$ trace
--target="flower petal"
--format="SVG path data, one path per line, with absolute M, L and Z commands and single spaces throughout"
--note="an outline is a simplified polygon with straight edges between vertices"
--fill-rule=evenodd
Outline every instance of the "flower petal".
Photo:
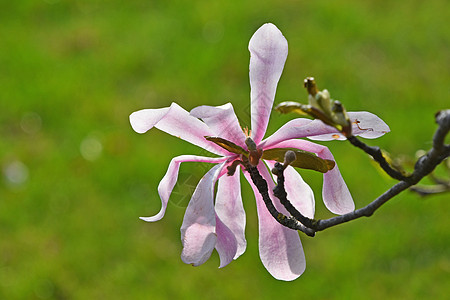
M 288 122 L 273 134 L 260 143 L 260 147 L 271 147 L 275 144 L 287 140 L 307 137 L 312 140 L 321 140 L 325 141 L 332 140 L 345 140 L 346 138 L 335 128 L 324 123 L 320 120 L 311 120 L 304 118 L 298 118 Z M 366 112 L 348 112 L 350 119 L 352 122 L 352 131 L 353 135 L 360 136 L 366 138 L 377 138 L 390 131 L 388 125 L 381 119 L 372 113 Z
M 314 194 L 312 190 L 309 185 L 305 182 L 297 171 L 293 167 L 289 166 L 284 170 L 285 180 L 285 190 L 287 194 L 287 198 L 296 209 L 305 216 L 309 218 L 314 218 L 315 209 L 315 205 Z M 271 161 L 265 160 L 270 169 L 274 168 L 275 163 Z M 276 181 L 276 176 L 272 176 Z
M 220 218 L 216 214 L 216 229 L 215 227 L 217 237 L 217 241 L 215 247 L 219 255 L 220 259 L 220 264 L 219 268 L 222 268 L 229 264 L 232 261 L 236 254 L 238 245 L 236 238 L 233 232 L 222 222 Z
M 352 122 L 352 134 L 356 136 L 360 136 L 364 138 L 373 139 L 380 137 L 386 133 L 390 132 L 389 126 L 380 118 L 374 114 L 368 112 L 363 111 L 359 112 L 348 112 L 349 117 Z M 331 133 L 313 136 L 307 136 L 312 140 L 319 140 L 323 141 L 334 140 L 345 140 L 346 138 L 339 132 L 334 128 L 325 124 L 318 120 L 314 120 L 314 124 L 321 128 L 328 127 Z
M 231 103 L 227 103 L 227 104 L 220 106 L 215 107 L 206 105 L 197 107 L 191 110 L 190 113 L 193 116 L 202 119 L 208 126 L 213 132 L 215 137 L 220 137 L 232 142 L 246 149 L 245 141 L 246 137 L 240 125 Z
M 207 125 L 191 115 L 176 103 L 172 103 L 169 108 L 153 109 L 146 109 L 134 112 L 130 116 L 130 122 L 134 130 L 139 133 L 143 133 L 154 127 L 167 133 L 189 142 L 215 154 L 224 155 L 228 154 L 227 151 L 216 145 L 205 140 L 204 136 L 210 136 L 214 133 Z
M 268 211 L 260 194 L 251 179 L 249 174 L 246 171 L 245 175 L 247 179 L 254 191 L 257 205 L 259 228 L 259 250 L 261 261 L 270 274 L 275 278 L 281 280 L 290 281 L 299 277 L 304 271 L 306 267 L 306 262 L 301 242 L 297 231 L 288 228 L 283 226 L 276 221 Z M 265 165 L 262 162 L 257 166 L 260 173 L 268 183 L 270 197 L 274 200 L 274 204 L 279 212 L 286 213 L 285 209 L 273 195 L 272 190 L 274 187 L 274 183 Z
M 288 49 L 288 45 L 286 40 L 279 29 L 274 24 L 264 24 L 253 35 L 249 43 L 249 50 L 251 54 L 250 61 L 251 108 L 251 119 L 252 137 L 257 145 L 262 139 L 266 130 L 273 104 L 277 85 L 279 80 L 287 57 Z
M 144 133 L 152 128 L 166 115 L 170 108 L 169 106 L 164 108 L 154 109 L 145 109 L 134 112 L 129 117 L 132 128 L 138 133 Z
M 344 214 L 353 211 L 355 207 L 352 197 L 344 180 L 343 179 L 338 167 L 336 163 L 334 168 L 323 175 L 324 180 L 322 194 L 323 200 L 326 207 L 332 212 L 336 214 Z M 289 140 L 273 145 L 274 148 L 287 147 L 285 148 L 292 147 L 315 153 L 320 157 L 324 159 L 334 160 L 334 158 L 330 151 L 327 147 L 304 140 Z
M 326 131 L 322 130 L 316 126 L 309 126 L 314 121 L 306 118 L 297 118 L 288 122 L 281 127 L 274 133 L 270 136 L 261 142 L 259 146 L 263 148 L 272 148 L 273 145 L 286 140 L 303 137 L 311 135 L 315 135 L 324 133 L 328 133 L 330 130 L 325 127 Z
M 215 166 L 209 170 L 199 182 L 190 201 L 186 210 L 181 228 L 181 236 L 183 247 L 181 257 L 183 262 L 197 266 L 203 264 L 210 256 L 216 244 L 217 237 L 215 232 L 216 222 L 216 217 L 214 209 L 214 187 L 220 172 L 225 165 L 225 162 Z
M 233 233 L 237 241 L 237 251 L 233 258 L 236 259 L 245 252 L 246 246 L 245 232 L 246 218 L 241 195 L 239 166 L 233 176 L 221 176 L 218 182 L 218 189 L 216 197 L 215 209 L 217 215 L 222 221 Z
M 182 162 L 196 162 L 219 163 L 223 162 L 228 159 L 223 157 L 217 158 L 205 157 L 190 155 L 184 155 L 173 158 L 170 163 L 168 169 L 166 173 L 160 182 L 158 186 L 158 192 L 161 199 L 162 205 L 161 209 L 155 216 L 149 217 L 141 217 L 140 219 L 148 222 L 152 222 L 160 220 L 164 216 L 169 198 L 176 183 L 178 177 L 179 167 Z

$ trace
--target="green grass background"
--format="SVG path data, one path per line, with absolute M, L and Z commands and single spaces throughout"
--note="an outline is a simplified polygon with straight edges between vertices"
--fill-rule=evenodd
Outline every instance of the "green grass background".
M 256 208 L 251 188 L 243 182 L 243 195 L 247 216 L 247 252 L 236 261 L 221 270 L 216 252 L 204 265 L 195 268 L 180 261 L 181 244 L 179 232 L 189 191 L 189 184 L 179 185 L 164 219 L 155 223 L 145 223 L 137 218 L 155 214 L 160 208 L 157 186 L 173 156 L 184 154 L 203 154 L 201 149 L 154 129 L 144 135 L 138 135 L 130 127 L 128 117 L 131 112 L 144 108 L 167 107 L 173 100 L 188 110 L 201 104 L 220 105 L 231 101 L 243 125 L 249 124 L 248 40 L 257 28 L 268 21 L 276 24 L 288 40 L 290 50 L 275 102 L 290 100 L 307 101 L 301 82 L 307 76 L 314 76 L 321 88 L 326 88 L 350 110 L 366 110 L 377 114 L 390 125 L 392 132 L 368 144 L 381 146 L 394 155 L 414 156 L 416 149 L 430 149 L 436 111 L 449 107 L 450 60 L 449 1 L 180 1 L 86 1 L 0 1 L 0 163 L 3 172 L 0 187 L 0 299 L 157 299 L 180 298 L 241 299 L 245 297 L 264 299 L 445 299 L 450 293 L 449 194 L 422 199 L 411 192 L 405 192 L 382 207 L 374 216 L 329 229 L 312 238 L 301 235 L 307 261 L 306 272 L 295 282 L 278 282 L 264 269 L 258 257 Z M 358 207 L 362 207 L 396 182 L 381 174 L 365 155 L 344 142 L 326 143 L 333 152 Z M 316 193 L 317 217 L 330 217 L 320 199 L 322 177 L 310 171 L 300 171 Z M 197 181 L 205 171 L 204 166 L 187 163 L 180 169 L 187 181 L 190 173 Z M 269 134 L 293 117 L 274 114 L 269 126 Z M 95 152 L 100 142 L 102 150 L 97 159 L 85 159 L 80 151 L 81 145 Z M 18 171 L 18 182 L 14 182 L 14 165 Z

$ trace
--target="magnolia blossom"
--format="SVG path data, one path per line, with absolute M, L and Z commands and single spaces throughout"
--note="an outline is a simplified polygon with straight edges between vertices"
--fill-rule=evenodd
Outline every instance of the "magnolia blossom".
M 150 222 L 159 220 L 164 216 L 169 198 L 177 180 L 180 164 L 184 162 L 204 162 L 215 164 L 203 177 L 198 184 L 187 207 L 181 229 L 181 235 L 183 247 L 181 257 L 184 262 L 196 266 L 203 264 L 215 248 L 220 257 L 220 268 L 235 260 L 246 250 L 245 227 L 246 222 L 240 188 L 240 167 L 227 175 L 227 167 L 237 167 L 235 161 L 242 159 L 242 150 L 246 153 L 260 153 L 253 162 L 268 184 L 270 194 L 275 185 L 273 178 L 268 169 L 274 166 L 273 155 L 264 156 L 281 148 L 295 148 L 314 153 L 321 162 L 335 161 L 327 147 L 297 138 L 310 137 L 323 140 L 341 138 L 340 134 L 332 127 L 325 125 L 320 121 L 299 118 L 289 122 L 272 135 L 263 140 L 267 127 L 274 100 L 276 88 L 287 57 L 288 49 L 287 41 L 277 27 L 272 24 L 265 24 L 255 32 L 249 43 L 250 60 L 251 110 L 251 135 L 247 135 L 242 129 L 230 103 L 218 107 L 206 106 L 199 106 L 188 112 L 175 103 L 168 107 L 157 109 L 145 109 L 130 114 L 130 122 L 136 132 L 143 133 L 154 127 L 198 146 L 218 156 L 213 158 L 193 155 L 184 155 L 173 158 L 169 165 L 167 172 L 159 184 L 158 189 L 162 204 L 161 210 L 154 216 L 140 218 Z M 266 269 L 276 278 L 282 280 L 293 280 L 300 276 L 305 269 L 305 258 L 298 233 L 279 224 L 270 214 L 247 172 L 243 171 L 244 176 L 253 188 L 256 200 L 259 225 L 259 251 L 261 260 Z M 355 210 L 353 200 L 337 166 L 333 164 L 329 170 L 325 169 L 322 198 L 327 208 L 333 213 L 342 214 Z M 285 186 L 289 200 L 305 216 L 314 218 L 314 199 L 313 192 L 293 167 L 289 166 L 285 171 Z M 366 112 L 349 113 L 354 122 L 354 132 L 369 138 L 375 138 L 390 130 L 387 125 L 376 116 Z M 277 210 L 287 215 L 288 213 L 276 198 L 271 194 L 272 199 Z M 216 137 L 234 146 L 229 148 L 204 137 Z M 217 191 L 215 186 L 218 180 Z

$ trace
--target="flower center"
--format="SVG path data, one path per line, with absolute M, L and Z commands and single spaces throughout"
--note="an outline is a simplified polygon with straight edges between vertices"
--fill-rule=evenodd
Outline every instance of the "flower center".
M 252 137 L 247 137 L 245 141 L 245 143 L 247 146 L 249 151 L 249 155 L 248 157 L 249 163 L 253 166 L 257 166 L 259 162 L 259 159 L 262 157 L 263 151 L 262 149 L 258 149 L 256 143 L 250 138 Z

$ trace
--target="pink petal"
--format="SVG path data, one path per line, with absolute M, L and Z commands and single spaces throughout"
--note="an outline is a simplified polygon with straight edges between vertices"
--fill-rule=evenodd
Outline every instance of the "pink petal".
M 236 254 L 238 245 L 236 238 L 234 234 L 220 219 L 216 214 L 216 229 L 217 241 L 215 247 L 219 255 L 220 259 L 220 264 L 219 268 L 222 268 L 229 264 L 232 261 Z
M 203 136 L 210 136 L 214 133 L 209 129 L 207 125 L 191 115 L 176 103 L 173 103 L 169 108 L 153 109 L 146 109 L 135 112 L 130 115 L 130 122 L 134 130 L 139 133 L 143 133 L 154 127 L 158 128 L 158 129 L 196 145 L 212 153 L 222 155 L 228 154 L 228 151 L 206 140 Z
M 295 208 L 305 216 L 310 218 L 314 218 L 315 206 L 314 194 L 312 190 L 309 185 L 305 182 L 297 171 L 293 167 L 289 166 L 284 170 L 285 180 L 285 189 L 287 194 L 287 198 Z M 270 169 L 274 168 L 275 163 L 271 161 L 265 160 Z M 273 175 L 274 180 L 276 181 L 276 176 Z
M 262 139 L 266 131 L 275 95 L 277 85 L 279 80 L 287 57 L 288 49 L 288 45 L 286 40 L 278 28 L 272 24 L 264 24 L 253 35 L 249 43 L 249 50 L 251 54 L 250 61 L 251 108 L 251 117 L 252 139 L 258 144 Z
M 345 140 L 346 138 L 335 128 L 326 124 L 319 120 L 311 120 L 304 118 L 298 118 L 288 122 L 273 134 L 260 143 L 260 147 L 271 147 L 275 144 L 287 140 L 307 137 L 313 140 L 321 140 L 325 141 L 332 140 Z M 382 120 L 374 114 L 367 112 L 348 112 L 349 116 L 353 123 L 352 130 L 353 134 L 366 138 L 376 138 L 381 136 L 390 131 L 388 125 Z
M 347 186 L 344 181 L 337 165 L 337 163 L 334 168 L 323 175 L 324 181 L 322 195 L 325 206 L 332 212 L 336 214 L 344 214 L 353 211 L 355 208 L 353 200 Z M 287 141 L 281 142 L 272 146 L 274 148 L 287 148 L 292 147 L 315 153 L 320 157 L 324 159 L 329 159 L 335 161 L 333 156 L 327 147 L 304 140 L 289 140 Z
M 154 216 L 150 217 L 141 217 L 140 219 L 148 222 L 152 222 L 160 220 L 164 216 L 169 198 L 176 183 L 178 175 L 180 164 L 183 162 L 198 162 L 219 163 L 223 162 L 228 158 L 217 158 L 205 157 L 190 155 L 184 155 L 173 158 L 170 163 L 167 171 L 165 175 L 160 182 L 158 188 L 158 192 L 160 196 L 162 204 L 161 210 Z
M 215 227 L 215 221 L 213 224 L 212 222 L 209 224 L 193 223 L 182 231 L 182 238 L 183 250 L 181 256 L 182 261 L 187 264 L 190 264 L 194 266 L 198 266 L 204 263 L 209 259 L 216 244 L 217 238 L 216 234 L 214 233 Z
M 304 271 L 306 267 L 306 262 L 301 242 L 297 231 L 285 227 L 278 223 L 270 214 L 265 205 L 260 194 L 252 181 L 249 174 L 245 171 L 246 178 L 254 190 L 257 206 L 259 226 L 259 250 L 261 261 L 270 274 L 275 278 L 281 280 L 290 281 L 299 277 Z M 259 171 L 268 183 L 270 196 L 274 200 L 274 204 L 278 211 L 287 214 L 284 208 L 280 203 L 273 195 L 272 191 L 274 183 L 265 165 L 261 162 L 258 166 Z
M 190 113 L 193 116 L 202 119 L 208 126 L 212 131 L 215 137 L 220 137 L 232 142 L 246 149 L 245 141 L 246 137 L 242 129 L 239 124 L 239 122 L 231 104 L 227 102 L 227 104 L 220 106 L 215 107 L 209 106 L 200 106 L 193 109 Z
M 389 126 L 380 118 L 376 115 L 369 112 L 362 111 L 360 112 L 348 112 L 349 116 L 353 123 L 353 130 L 354 134 L 362 137 L 372 139 L 380 137 L 386 133 L 390 132 Z
M 391 132 L 389 126 L 380 118 L 374 114 L 367 112 L 361 111 L 363 112 L 347 112 L 352 122 L 352 134 L 356 136 L 360 136 L 364 138 L 374 139 L 380 137 L 386 133 Z M 331 133 L 307 137 L 313 140 L 320 140 L 324 141 L 333 140 L 345 140 L 346 138 L 339 132 L 334 128 L 330 126 L 326 125 L 319 120 L 315 120 L 313 124 L 319 126 L 322 128 L 328 127 Z
M 324 131 L 317 131 L 318 127 L 314 126 L 310 126 L 308 125 L 314 121 L 309 119 L 303 118 L 298 118 L 290 121 L 285 124 L 281 127 L 274 133 L 270 136 L 261 142 L 259 146 L 263 148 L 268 148 L 273 146 L 273 145 L 283 141 L 295 138 L 303 137 L 308 136 L 312 134 L 315 135 L 319 132 L 320 134 Z M 329 132 L 328 128 L 325 132 Z
M 203 264 L 210 256 L 216 244 L 217 237 L 215 232 L 216 222 L 216 217 L 214 209 L 214 187 L 221 170 L 225 165 L 225 163 L 215 166 L 205 174 L 198 184 L 190 201 L 186 210 L 181 229 L 181 236 L 183 247 L 181 257 L 183 262 L 197 266 Z
M 170 108 L 169 106 L 164 108 L 154 109 L 145 109 L 134 112 L 129 117 L 132 128 L 138 133 L 144 133 L 149 130 L 153 127 L 166 115 Z
M 220 178 L 218 182 L 218 189 L 216 197 L 215 209 L 217 215 L 223 222 L 233 233 L 237 241 L 237 250 L 233 258 L 236 259 L 245 252 L 246 246 L 245 232 L 246 218 L 241 195 L 239 166 L 234 175 L 230 176 L 225 175 Z

